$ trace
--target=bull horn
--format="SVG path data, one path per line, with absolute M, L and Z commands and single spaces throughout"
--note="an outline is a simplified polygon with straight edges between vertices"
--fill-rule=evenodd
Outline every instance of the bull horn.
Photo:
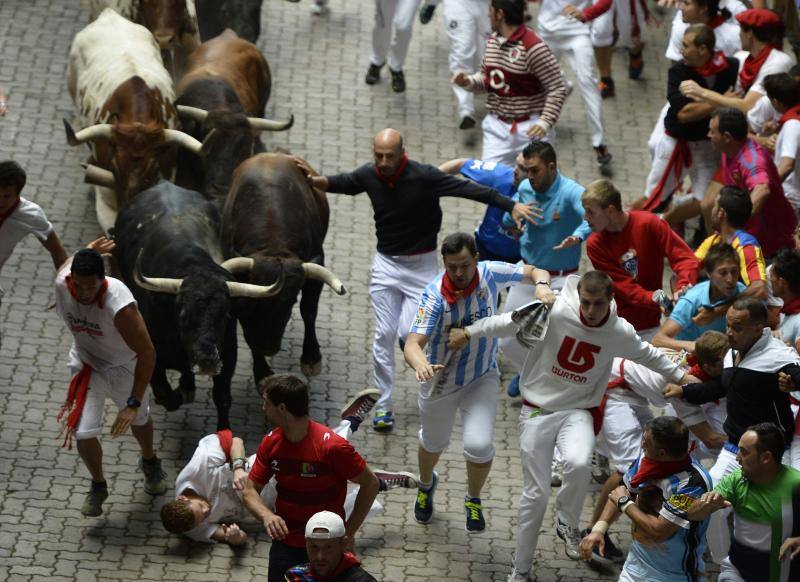
M 329 286 L 339 295 L 343 295 L 347 292 L 339 278 L 334 275 L 331 271 L 323 266 L 313 263 L 308 263 L 304 262 L 302 266 L 305 274 L 306 278 L 320 280 Z
M 176 108 L 179 113 L 184 115 L 188 117 L 201 123 L 204 122 L 208 115 L 208 111 L 198 108 L 190 106 L 182 105 L 177 105 Z
M 229 281 L 227 284 L 231 298 L 248 298 L 259 299 L 271 297 L 279 293 L 283 286 L 284 280 L 282 276 L 281 279 L 272 285 L 258 285 Z
M 251 271 L 255 263 L 254 259 L 246 257 L 236 257 L 224 261 L 220 266 L 230 272 L 230 273 L 245 272 Z
M 112 126 L 109 124 L 97 124 L 83 129 L 76 133 L 67 120 L 65 118 L 63 121 L 66 133 L 67 141 L 70 146 L 76 146 L 88 141 L 90 142 L 101 138 L 110 139 L 112 134 Z
M 254 117 L 248 117 L 248 122 L 251 128 L 260 131 L 282 131 L 290 129 L 293 125 L 294 121 L 294 117 L 292 113 L 288 121 L 278 121 Z
M 82 164 L 85 170 L 84 182 L 88 184 L 115 189 L 116 182 L 113 172 L 91 164 Z
M 216 129 L 211 130 L 206 136 L 202 143 L 190 135 L 178 130 L 170 129 L 164 129 L 165 143 L 173 143 L 188 150 L 201 157 L 205 156 L 209 153 L 212 143 L 216 136 Z
M 133 275 L 135 283 L 140 287 L 149 291 L 167 293 L 177 295 L 182 283 L 183 279 L 163 278 L 151 278 L 141 275 L 140 266 L 143 249 L 138 253 L 136 264 Z

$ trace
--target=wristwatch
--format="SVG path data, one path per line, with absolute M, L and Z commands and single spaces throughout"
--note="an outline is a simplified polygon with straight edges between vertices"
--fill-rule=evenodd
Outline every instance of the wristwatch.
M 551 286 L 550 285 L 550 281 L 542 280 L 540 280 L 535 283 L 536 286 L 541 285 Z
M 126 403 L 127 407 L 133 408 L 137 409 L 141 407 L 141 402 L 134 397 L 135 396 L 130 396 L 127 401 Z
M 618 499 L 617 504 L 618 509 L 621 513 L 625 513 L 625 508 L 630 504 L 634 503 L 632 499 L 628 495 L 623 495 Z

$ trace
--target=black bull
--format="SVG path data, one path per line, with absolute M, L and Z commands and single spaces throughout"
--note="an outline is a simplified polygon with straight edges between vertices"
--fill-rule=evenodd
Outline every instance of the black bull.
M 156 401 L 171 411 L 194 399 L 195 373 L 213 376 L 213 398 L 217 411 L 219 429 L 229 428 L 229 412 L 231 404 L 231 383 L 237 356 L 235 308 L 239 297 L 265 297 L 280 290 L 280 282 L 272 287 L 255 287 L 238 283 L 230 272 L 215 262 L 222 258 L 219 242 L 220 216 L 217 207 L 200 194 L 163 181 L 140 194 L 118 214 L 115 227 L 116 247 L 114 253 L 124 280 L 135 296 L 156 350 L 157 360 L 151 383 Z M 165 373 L 168 369 L 178 370 L 180 374 L 179 390 L 172 390 Z
M 323 243 L 328 229 L 329 209 L 325 193 L 312 189 L 291 158 L 281 154 L 260 154 L 250 158 L 236 169 L 232 185 L 223 209 L 222 244 L 227 257 L 238 257 L 226 261 L 232 270 L 240 273 L 249 284 L 261 284 L 268 281 L 283 280 L 283 286 L 280 293 L 265 301 L 245 301 L 239 316 L 245 339 L 252 352 L 254 378 L 257 383 L 272 372 L 265 358 L 279 352 L 283 335 L 298 294 L 302 293 L 300 311 L 304 324 L 304 338 L 301 359 L 302 372 L 308 377 L 320 373 L 322 358 L 315 328 L 319 299 L 324 282 L 340 295 L 346 293 L 343 285 L 324 265 Z

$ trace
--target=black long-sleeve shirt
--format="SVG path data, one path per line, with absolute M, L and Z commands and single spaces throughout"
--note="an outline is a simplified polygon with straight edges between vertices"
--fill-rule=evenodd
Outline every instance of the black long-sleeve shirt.
M 377 251 L 387 255 L 408 255 L 436 250 L 438 233 L 441 227 L 442 215 L 439 199 L 445 196 L 465 198 L 511 212 L 515 202 L 493 189 L 449 175 L 430 165 L 409 160 L 402 174 L 392 186 L 379 177 L 373 164 L 366 164 L 351 172 L 328 177 L 328 192 L 355 195 L 366 191 L 373 206 L 377 240 Z
M 707 382 L 683 386 L 683 397 L 689 403 L 697 405 L 727 397 L 727 417 L 724 424 L 724 429 L 731 443 L 737 445 L 742 435 L 748 427 L 763 422 L 773 422 L 783 431 L 787 444 L 791 442 L 794 431 L 794 420 L 790 406 L 789 394 L 781 391 L 778 384 L 778 372 L 784 372 L 790 375 L 796 387 L 800 387 L 800 358 L 795 350 L 772 336 L 768 328 L 741 360 L 735 364 L 736 351 L 731 350 L 726 354 L 722 376 Z

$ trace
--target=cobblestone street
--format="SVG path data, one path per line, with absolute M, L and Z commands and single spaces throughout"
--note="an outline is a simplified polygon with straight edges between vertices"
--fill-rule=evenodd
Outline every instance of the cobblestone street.
M 129 435 L 113 440 L 108 434 L 115 412 L 108 406 L 103 443 L 110 495 L 101 518 L 83 518 L 78 509 L 89 486 L 89 477 L 76 452 L 59 449 L 57 413 L 70 381 L 65 360 L 72 336 L 49 307 L 54 301 L 52 264 L 38 242 L 29 237 L 4 267 L 1 283 L 6 292 L 0 311 L 3 338 L 0 365 L 0 581 L 177 580 L 265 580 L 269 540 L 261 524 L 249 519 L 243 526 L 251 538 L 243 549 L 192 543 L 164 531 L 158 510 L 174 493 L 152 498 L 142 490 L 136 441 Z M 440 9 L 427 27 L 416 22 L 406 71 L 407 93 L 394 95 L 385 76 L 375 87 L 362 82 L 370 52 L 373 3 L 368 0 L 330 0 L 331 13 L 323 18 L 310 16 L 310 1 L 264 0 L 260 46 L 270 62 L 274 81 L 267 115 L 279 119 L 295 114 L 295 125 L 289 132 L 267 134 L 266 145 L 289 148 L 324 173 L 350 170 L 371 159 L 371 138 L 387 125 L 402 131 L 410 158 L 436 164 L 454 157 L 480 156 L 480 132 L 460 132 L 447 66 L 448 46 Z M 70 253 L 100 234 L 81 163 L 88 151 L 67 146 L 61 119 L 77 117 L 66 87 L 67 59 L 72 38 L 89 20 L 78 0 L 0 0 L 0 86 L 9 91 L 8 116 L 0 119 L 1 157 L 15 159 L 29 171 L 24 196 L 42 205 Z M 385 510 L 363 526 L 356 549 L 369 573 L 386 582 L 505 581 L 513 551 L 517 503 L 521 486 L 517 422 L 521 403 L 502 393 L 499 402 L 495 444 L 498 453 L 483 497 L 489 527 L 483 535 L 469 536 L 464 529 L 463 498 L 466 486 L 459 420 L 450 449 L 442 456 L 436 514 L 430 526 L 417 525 L 412 516 L 413 492 L 398 489 L 380 497 Z M 327 265 L 343 280 L 349 292 L 344 298 L 324 289 L 317 327 L 323 354 L 322 373 L 311 380 L 313 418 L 333 424 L 347 396 L 372 385 L 371 354 L 373 319 L 368 296 L 369 266 L 375 250 L 374 226 L 369 198 L 330 195 L 331 225 L 325 245 Z M 618 51 L 614 60 L 617 97 L 604 102 L 608 146 L 614 156 L 614 180 L 629 202 L 642 191 L 649 166 L 646 142 L 665 96 L 667 65 L 663 57 L 669 21 L 649 31 L 643 80 L 627 80 L 627 56 Z M 397 350 L 398 380 L 395 390 L 397 426 L 390 436 L 375 433 L 366 423 L 352 442 L 373 467 L 416 471 L 417 429 L 416 381 Z M 200 380 L 196 401 L 171 414 L 153 404 L 157 448 L 171 484 L 202 436 L 215 430 L 216 420 L 209 380 Z M 599 177 L 579 93 L 571 95 L 558 125 L 557 147 L 561 172 L 585 184 Z M 265 429 L 259 398 L 252 381 L 250 355 L 240 338 L 232 417 L 234 431 L 243 437 L 249 452 L 254 452 Z M 540 539 L 535 570 L 539 581 L 616 580 L 616 572 L 599 572 L 568 558 L 552 527 L 552 500 Z M 272 362 L 274 370 L 299 374 L 303 326 L 296 308 L 281 351 Z M 442 234 L 473 229 L 485 207 L 468 201 L 448 199 Z M 627 548 L 626 522 L 611 529 Z M 599 486 L 594 485 L 583 512 L 587 520 Z M 504 366 L 504 385 L 512 377 Z

